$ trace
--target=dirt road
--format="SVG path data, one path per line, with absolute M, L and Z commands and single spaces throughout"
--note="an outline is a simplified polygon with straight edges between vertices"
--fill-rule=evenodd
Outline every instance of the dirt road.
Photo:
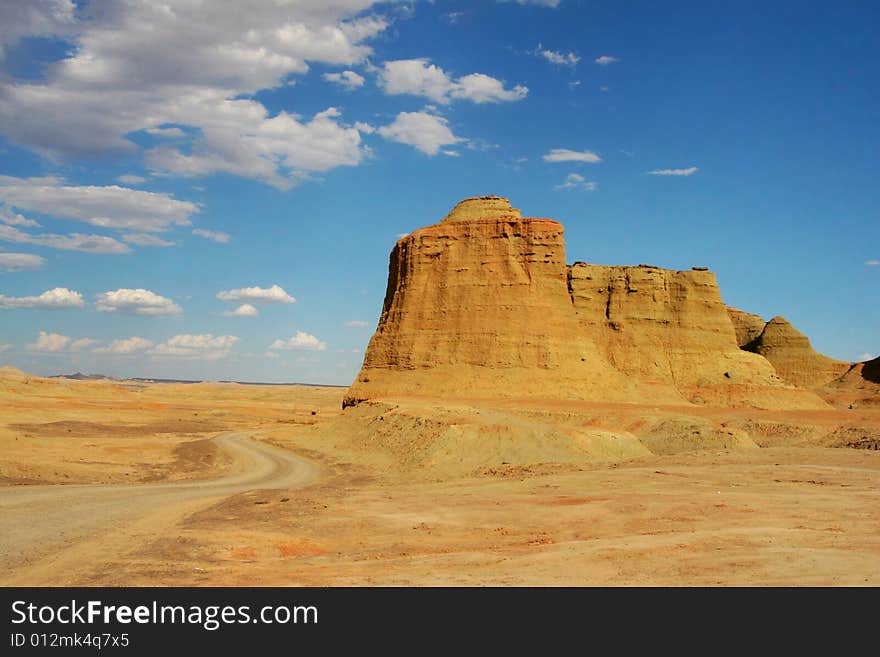
M 286 489 L 304 486 L 316 478 L 316 465 L 288 451 L 251 440 L 241 433 L 229 432 L 215 437 L 216 444 L 234 459 L 233 473 L 215 479 L 161 484 L 123 485 L 20 486 L 0 488 L 0 585 L 62 585 L 69 579 L 75 579 L 82 568 L 100 568 L 101 561 L 115 559 L 159 535 L 163 528 L 170 527 L 189 514 L 225 497 L 253 489 Z

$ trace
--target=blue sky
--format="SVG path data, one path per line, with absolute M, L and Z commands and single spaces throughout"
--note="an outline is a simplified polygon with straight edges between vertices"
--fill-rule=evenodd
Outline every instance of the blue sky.
M 13 0 L 0 10 L 0 361 L 43 375 L 77 370 L 117 375 L 349 384 L 356 374 L 383 302 L 389 252 L 398 235 L 436 222 L 464 196 L 503 194 L 526 215 L 556 218 L 566 225 L 568 259 L 608 264 L 648 263 L 669 268 L 708 266 L 717 274 L 726 303 L 765 316 L 784 315 L 809 336 L 815 347 L 834 357 L 855 361 L 880 352 L 880 165 L 880 44 L 874 35 L 880 12 L 873 2 L 636 2 L 569 0 L 374 3 L 369 0 L 313 0 L 261 2 Z

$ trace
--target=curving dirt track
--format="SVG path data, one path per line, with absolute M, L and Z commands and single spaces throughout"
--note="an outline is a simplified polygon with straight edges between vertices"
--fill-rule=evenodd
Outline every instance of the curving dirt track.
M 68 578 L 73 579 L 83 567 L 100 567 L 100 559 L 117 558 L 147 541 L 154 539 L 160 532 L 190 514 L 228 496 L 254 489 L 287 489 L 305 486 L 314 480 L 318 469 L 316 465 L 288 451 L 249 439 L 242 433 L 228 432 L 215 437 L 215 443 L 233 458 L 233 472 L 215 479 L 159 484 L 126 485 L 24 486 L 0 488 L 0 585 L 63 585 Z

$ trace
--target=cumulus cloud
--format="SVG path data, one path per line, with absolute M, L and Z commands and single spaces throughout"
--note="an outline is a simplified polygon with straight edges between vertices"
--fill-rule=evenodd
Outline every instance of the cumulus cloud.
M 531 5 L 544 7 L 551 8 L 555 8 L 559 6 L 561 0 L 514 0 L 517 4 L 522 6 Z M 512 0 L 497 0 L 500 2 L 508 2 Z
M 186 136 L 186 133 L 181 129 L 177 127 L 153 127 L 145 130 L 145 132 L 156 137 L 167 138 L 180 138 Z
M 62 35 L 72 31 L 75 25 L 75 16 L 76 6 L 73 0 L 7 0 L 0 4 L 0 60 L 4 59 L 4 50 L 25 36 L 43 36 Z
M 270 345 L 269 349 L 280 350 L 300 350 L 323 351 L 326 349 L 326 343 L 320 340 L 314 335 L 301 331 L 297 331 L 294 336 L 286 340 L 277 339 Z
M 363 86 L 365 82 L 365 78 L 354 71 L 346 70 L 347 71 L 332 73 L 327 73 L 323 75 L 323 78 L 328 81 L 336 84 L 348 90 L 352 90 L 357 88 Z
M 100 354 L 115 354 L 122 355 L 138 353 L 145 351 L 154 345 L 153 341 L 137 336 L 130 337 L 132 338 L 114 340 L 107 346 L 94 349 L 93 352 Z
M 387 139 L 412 146 L 430 156 L 434 156 L 440 151 L 441 147 L 467 141 L 462 138 L 455 136 L 448 126 L 448 121 L 443 117 L 427 112 L 400 112 L 391 124 L 381 127 L 377 130 L 381 136 Z
M 295 303 L 296 299 L 290 295 L 282 288 L 276 284 L 268 288 L 252 287 L 241 288 L 217 292 L 216 298 L 222 301 L 257 304 L 288 304 Z
M 232 311 L 228 311 L 223 313 L 224 316 L 235 317 L 255 317 L 259 315 L 259 312 L 256 307 L 250 304 L 242 304 Z
M 146 247 L 167 247 L 174 246 L 175 242 L 162 239 L 157 236 L 141 233 L 131 233 L 122 236 L 122 240 L 128 243 Z
M 70 345 L 70 351 L 77 352 L 82 350 L 90 346 L 98 343 L 99 341 L 94 339 L 86 338 L 83 338 L 72 341 Z
M 116 290 L 101 293 L 96 296 L 95 308 L 100 312 L 155 316 L 162 315 L 178 315 L 182 313 L 181 307 L 169 299 L 149 290 L 140 288 L 134 289 L 121 288 Z
M 20 178 L 9 176 L 0 176 L 0 201 L 21 210 L 43 213 L 58 218 L 79 221 L 99 227 L 147 232 L 160 232 L 174 225 L 188 225 L 190 216 L 199 211 L 198 205 L 192 202 L 176 200 L 168 194 L 131 189 L 114 185 L 106 186 L 80 186 L 68 185 L 61 179 L 52 177 L 34 178 Z
M 698 171 L 698 167 L 694 166 L 689 168 L 679 169 L 659 169 L 648 172 L 650 175 L 673 176 L 690 176 Z
M 597 163 L 602 161 L 598 154 L 590 151 L 577 151 L 561 148 L 556 148 L 551 150 L 543 156 L 543 160 L 549 162 L 574 162 Z
M 596 182 L 586 180 L 585 177 L 576 173 L 569 173 L 564 182 L 555 186 L 555 189 L 572 191 L 577 190 L 594 192 L 598 186 Z
M 36 234 L 27 233 L 11 226 L 5 225 L 0 225 L 0 240 L 9 242 L 29 244 L 63 250 L 72 250 L 96 254 L 124 254 L 132 252 L 129 247 L 112 237 L 90 234 L 75 233 L 64 235 L 48 233 Z
M 600 56 L 593 61 L 598 64 L 604 66 L 620 61 L 615 57 L 605 55 L 607 56 Z
M 350 320 L 345 322 L 345 326 L 351 328 L 361 328 L 370 326 L 369 322 L 361 320 Z
M 39 223 L 33 220 L 27 218 L 17 213 L 11 212 L 8 208 L 1 204 L 0 205 L 0 222 L 11 226 L 32 227 L 40 227 Z
M 878 356 L 869 352 L 861 353 L 857 358 L 857 362 L 866 362 L 872 360 Z
M 11 309 L 19 308 L 48 309 L 80 308 L 84 306 L 82 294 L 76 291 L 60 287 L 45 291 L 37 296 L 11 297 L 0 295 L 0 308 Z
M 168 340 L 153 347 L 149 352 L 154 355 L 205 360 L 218 360 L 228 356 L 232 348 L 240 339 L 236 336 L 215 336 L 211 334 L 181 334 L 173 337 Z
M 99 341 L 89 338 L 73 339 L 65 335 L 40 331 L 37 340 L 33 343 L 28 344 L 26 347 L 28 351 L 42 353 L 78 352 L 88 347 L 97 343 Z
M 48 353 L 56 353 L 66 351 L 73 340 L 69 337 L 64 335 L 53 333 L 48 333 L 44 331 L 40 331 L 37 340 L 33 343 L 28 344 L 26 348 L 28 351 Z
M 217 243 L 224 244 L 229 243 L 231 238 L 227 233 L 219 231 L 213 231 L 205 229 L 197 228 L 192 230 L 192 234 Z
M 447 104 L 454 100 L 468 100 L 478 104 L 517 101 L 527 97 L 528 87 L 517 85 L 511 89 L 505 88 L 503 82 L 490 76 L 480 73 L 466 75 L 454 80 L 441 68 L 431 63 L 429 59 L 420 58 L 418 59 L 387 61 L 379 76 L 379 85 L 390 95 L 406 94 L 424 96 L 438 103 Z
M 388 22 L 379 16 L 352 17 L 370 8 L 376 0 L 308 0 L 254 3 L 244 13 L 238 0 L 215 0 L 203 3 L 179 2 L 89 2 L 68 38 L 72 45 L 65 57 L 47 66 L 44 78 L 11 81 L 0 96 L 0 129 L 8 139 L 50 157 L 139 151 L 129 134 L 150 130 L 163 138 L 181 131 L 181 148 L 167 144 L 149 152 L 148 162 L 155 171 L 194 176 L 222 172 L 256 179 L 287 189 L 310 172 L 359 163 L 366 151 L 360 145 L 358 131 L 340 124 L 337 112 L 323 112 L 308 122 L 285 110 L 274 115 L 252 97 L 259 91 L 285 85 L 291 76 L 308 72 L 311 61 L 343 67 L 361 63 L 373 52 L 366 43 L 387 28 Z
M 43 267 L 46 261 L 43 257 L 33 254 L 19 253 L 6 253 L 4 252 L 0 254 L 0 270 L 8 272 L 13 272 L 39 269 Z
M 572 52 L 552 51 L 554 50 L 544 49 L 539 45 L 536 51 L 535 51 L 537 55 L 556 65 L 575 67 L 581 58 Z
M 118 181 L 124 184 L 141 184 L 146 182 L 147 178 L 141 176 L 129 174 L 117 176 Z

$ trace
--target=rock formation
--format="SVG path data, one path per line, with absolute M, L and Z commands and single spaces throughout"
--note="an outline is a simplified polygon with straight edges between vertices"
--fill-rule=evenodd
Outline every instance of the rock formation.
M 759 354 L 768 360 L 782 379 L 792 385 L 808 388 L 819 388 L 841 377 L 852 367 L 853 363 L 835 360 L 819 353 L 814 350 L 808 338 L 782 317 L 777 316 L 767 322 L 760 334 L 750 342 L 744 345 L 743 349 Z
M 503 198 L 493 196 L 463 200 L 438 224 L 414 231 L 397 242 L 390 257 L 388 286 L 379 325 L 367 349 L 363 367 L 346 398 L 346 406 L 368 399 L 410 396 L 571 399 L 685 404 L 689 402 L 803 408 L 826 407 L 816 395 L 784 385 L 765 358 L 739 350 L 735 327 L 721 298 L 714 275 L 702 268 L 676 272 L 649 266 L 619 267 L 579 263 L 566 267 L 563 226 L 551 219 L 525 218 Z
M 583 398 L 611 383 L 610 397 L 621 399 L 632 385 L 601 358 L 594 343 L 580 334 L 568 293 L 563 226 L 550 219 L 525 218 L 504 199 L 497 196 L 463 200 L 438 224 L 418 230 L 400 239 L 391 252 L 387 292 L 379 325 L 367 349 L 362 371 L 349 392 L 349 401 L 402 394 L 495 396 L 509 394 L 555 398 Z
M 766 323 L 764 319 L 758 315 L 746 312 L 732 307 L 728 307 L 727 311 L 733 324 L 736 336 L 738 346 L 742 348 L 749 344 L 759 336 L 763 330 Z
M 584 333 L 593 337 L 603 354 L 615 369 L 636 378 L 669 383 L 678 388 L 735 383 L 774 385 L 778 383 L 773 369 L 766 360 L 743 352 L 738 347 L 733 325 L 722 300 L 714 274 L 703 269 L 675 271 L 644 265 L 636 267 L 595 265 L 579 262 L 569 267 L 569 288 L 575 313 L 579 319 Z

